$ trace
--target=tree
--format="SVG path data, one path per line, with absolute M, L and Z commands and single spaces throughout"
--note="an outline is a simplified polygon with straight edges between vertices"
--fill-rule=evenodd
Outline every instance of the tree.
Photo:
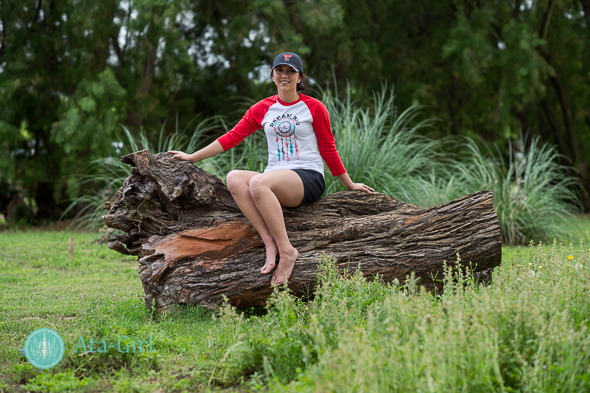
M 522 132 L 536 134 L 558 146 L 564 162 L 576 167 L 586 190 L 590 190 L 587 158 L 590 154 L 590 4 L 587 0 L 497 1 L 453 1 L 321 0 L 190 1 L 186 0 L 108 0 L 101 2 L 62 0 L 1 1 L 0 7 L 0 187 L 22 191 L 37 210 L 37 219 L 57 218 L 65 206 L 66 199 L 91 191 L 73 176 L 94 158 L 117 155 L 110 143 L 115 142 L 118 124 L 124 124 L 137 136 L 142 130 L 153 140 L 162 127 L 167 134 L 190 123 L 196 114 L 228 116 L 229 127 L 245 112 L 242 96 L 255 101 L 273 93 L 275 87 L 268 81 L 269 64 L 277 53 L 288 50 L 299 53 L 316 86 L 342 89 L 350 81 L 354 97 L 364 101 L 385 82 L 395 85 L 400 108 L 419 103 L 426 105 L 424 116 L 439 118 L 438 134 L 479 136 L 503 146 Z

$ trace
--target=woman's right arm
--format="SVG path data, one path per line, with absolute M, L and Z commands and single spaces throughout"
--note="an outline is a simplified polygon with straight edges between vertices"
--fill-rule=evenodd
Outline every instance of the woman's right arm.
M 192 163 L 198 162 L 203 160 L 214 156 L 224 151 L 223 147 L 217 139 L 210 144 L 204 148 L 197 151 L 191 154 L 188 154 L 180 151 L 176 151 L 172 150 L 167 152 L 174 154 L 174 158 L 188 161 Z
M 206 147 L 190 155 L 186 153 L 178 151 L 169 151 L 169 153 L 173 153 L 175 158 L 188 161 L 194 163 L 216 155 L 224 151 L 231 149 L 241 142 L 245 138 L 250 135 L 258 129 L 262 128 L 260 122 L 264 116 L 269 106 L 276 102 L 272 99 L 268 98 L 252 106 L 246 113 L 234 128 L 223 135 Z

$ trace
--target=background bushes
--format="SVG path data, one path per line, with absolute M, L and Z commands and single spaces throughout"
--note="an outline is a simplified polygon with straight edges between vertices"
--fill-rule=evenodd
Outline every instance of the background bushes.
M 420 103 L 427 118 L 438 117 L 437 136 L 465 136 L 498 145 L 506 155 L 509 141 L 517 142 L 521 131 L 557 147 L 558 163 L 571 167 L 567 175 L 579 178 L 583 189 L 590 192 L 590 113 L 590 3 L 586 0 L 564 0 L 493 2 L 388 1 L 314 0 L 199 1 L 173 0 L 107 0 L 100 2 L 22 0 L 0 3 L 0 208 L 8 221 L 39 224 L 59 218 L 72 198 L 92 194 L 92 185 L 79 183 L 79 170 L 92 161 L 109 155 L 116 156 L 117 128 L 123 123 L 137 139 L 143 133 L 151 142 L 189 126 L 194 116 L 227 116 L 230 127 L 244 114 L 235 110 L 236 97 L 247 97 L 256 101 L 275 93 L 275 85 L 268 79 L 270 61 L 283 50 L 299 53 L 315 86 L 343 92 L 351 82 L 351 98 L 365 101 L 385 83 L 396 86 L 398 108 L 413 108 Z M 352 113 L 342 120 L 351 126 L 358 121 Z M 590 212 L 590 198 L 582 194 L 585 210 Z M 357 171 L 365 171 L 362 156 Z M 390 149 L 379 154 L 394 154 Z
M 531 240 L 549 241 L 555 238 L 576 240 L 580 235 L 585 236 L 575 215 L 581 213 L 580 188 L 578 178 L 568 175 L 568 168 L 559 163 L 560 156 L 554 146 L 541 142 L 540 138 L 523 135 L 517 143 L 518 149 L 508 140 L 509 151 L 503 155 L 497 147 L 468 137 L 452 137 L 440 138 L 428 136 L 437 124 L 435 119 L 424 119 L 420 106 L 412 106 L 404 110 L 396 109 L 394 92 L 384 87 L 370 101 L 362 104 L 351 99 L 350 87 L 341 99 L 328 90 L 322 92 L 322 100 L 330 112 L 332 127 L 340 155 L 353 181 L 362 182 L 401 201 L 412 203 L 424 208 L 442 204 L 472 192 L 486 189 L 494 191 L 494 205 L 499 217 L 503 243 L 508 244 L 526 244 Z M 125 127 L 121 131 L 119 155 L 147 148 L 155 153 L 172 149 L 190 152 L 214 140 L 206 134 L 216 126 L 228 128 L 222 117 L 204 119 L 189 130 L 178 130 L 167 138 L 161 131 L 158 145 L 153 145 L 143 132 L 138 139 Z M 235 148 L 196 164 L 206 171 L 223 179 L 229 171 L 236 168 L 262 172 L 267 165 L 266 140 L 263 132 L 259 131 L 247 138 Z M 80 183 L 91 182 L 104 186 L 95 195 L 80 197 L 72 206 L 83 204 L 86 210 L 81 214 L 100 226 L 101 207 L 105 200 L 115 193 L 129 173 L 129 168 L 114 157 L 107 157 L 93 162 L 92 169 Z M 325 168 L 325 178 L 327 187 L 325 195 L 344 189 L 340 182 Z

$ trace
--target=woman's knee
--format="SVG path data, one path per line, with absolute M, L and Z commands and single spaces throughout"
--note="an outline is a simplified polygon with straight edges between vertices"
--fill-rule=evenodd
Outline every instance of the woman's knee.
M 265 181 L 264 176 L 260 175 L 254 175 L 250 180 L 249 185 L 249 189 L 250 195 L 254 198 L 255 198 L 260 195 L 261 194 L 259 193 L 269 187 L 268 186 Z
M 243 175 L 240 170 L 232 170 L 227 174 L 226 179 L 226 183 L 229 190 L 233 193 L 248 187 L 248 183 Z

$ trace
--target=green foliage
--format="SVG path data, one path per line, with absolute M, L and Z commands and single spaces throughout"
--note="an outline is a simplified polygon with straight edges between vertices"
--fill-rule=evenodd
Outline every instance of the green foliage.
M 438 118 L 438 134 L 478 137 L 503 149 L 523 131 L 532 133 L 557 146 L 561 163 L 579 168 L 585 190 L 590 190 L 590 184 L 582 174 L 588 172 L 590 109 L 590 8 L 577 1 L 513 2 L 426 2 L 377 0 L 365 2 L 347 0 L 287 1 L 278 0 L 193 2 L 182 0 L 105 1 L 100 3 L 66 0 L 55 3 L 26 0 L 0 3 L 0 141 L 0 188 L 8 188 L 35 202 L 29 205 L 38 220 L 57 218 L 67 206 L 66 201 L 94 191 L 89 184 L 78 181 L 79 170 L 92 161 L 110 155 L 118 124 L 125 124 L 136 139 L 142 134 L 150 141 L 167 137 L 188 124 L 197 112 L 207 117 L 234 115 L 233 95 L 258 100 L 276 91 L 268 79 L 268 65 L 279 51 L 288 50 L 300 53 L 316 87 L 342 88 L 351 82 L 350 97 L 363 101 L 386 82 L 396 87 L 398 105 L 414 112 L 420 103 L 427 119 Z M 345 120 L 359 126 L 369 107 L 359 105 Z M 247 155 L 234 157 L 236 163 L 259 168 Z M 449 186 L 435 169 L 430 175 L 442 187 Z M 211 163 L 220 172 L 227 169 L 222 162 Z M 382 97 L 384 113 L 388 111 L 386 97 Z
M 530 102 L 537 102 L 546 95 L 545 81 L 552 71 L 537 49 L 546 43 L 537 35 L 538 28 L 530 19 L 523 21 L 513 17 L 506 10 L 491 4 L 487 4 L 481 7 L 463 7 L 458 10 L 456 24 L 450 31 L 444 47 L 443 56 L 451 62 L 454 75 L 462 85 L 460 94 L 466 97 L 476 94 L 477 100 L 462 101 L 466 107 L 460 113 L 460 118 L 455 120 L 464 130 L 481 135 L 481 130 L 498 130 L 490 133 L 496 137 L 517 137 L 518 129 L 524 127 L 518 116 Z
M 36 379 L 42 372 L 41 370 L 37 369 L 31 365 L 27 362 L 28 363 L 16 363 L 12 365 L 9 369 L 10 373 L 10 377 L 7 381 L 17 384 L 25 384 L 31 379 Z M 1 383 L 0 388 L 3 388 L 2 392 L 8 391 L 8 386 L 4 387 Z
M 587 318 L 590 311 L 581 293 L 589 290 L 582 284 L 588 275 L 587 262 L 590 252 L 581 245 L 578 251 L 564 249 L 555 244 L 550 248 L 540 246 L 531 249 L 529 260 L 520 259 L 518 255 L 498 268 L 491 286 L 481 288 L 461 269 L 450 266 L 445 269 L 443 294 L 436 296 L 415 290 L 411 280 L 403 287 L 387 286 L 366 279 L 358 272 L 343 276 L 338 273 L 333 259 L 324 256 L 315 301 L 305 302 L 291 296 L 286 291 L 276 292 L 265 316 L 247 318 L 226 306 L 210 333 L 215 348 L 207 352 L 212 360 L 203 366 L 212 372 L 204 375 L 208 382 L 225 385 L 243 382 L 257 389 L 267 384 L 271 391 L 413 391 L 417 390 L 450 391 L 460 386 L 469 391 L 519 391 L 527 389 L 577 391 L 589 388 L 588 350 L 590 346 Z M 557 287 L 565 289 L 557 293 L 551 289 Z
M 110 147 L 110 142 L 114 137 L 119 117 L 116 113 L 123 104 L 126 92 L 116 80 L 112 70 L 108 68 L 99 74 L 98 81 L 82 80 L 73 96 L 63 98 L 61 110 L 64 114 L 56 126 L 52 136 L 53 141 L 64 146 L 65 154 L 70 155 L 80 154 L 87 150 L 107 151 Z
M 269 301 L 267 315 L 247 318 L 227 304 L 221 312 L 217 323 L 211 331 L 210 339 L 214 342 L 213 348 L 210 352 L 212 371 L 208 382 L 226 385 L 239 381 L 243 382 L 249 378 L 253 384 L 259 383 L 260 379 L 285 383 L 296 378 L 317 362 L 321 354 L 337 348 L 339 333 L 354 326 L 365 318 L 370 305 L 381 300 L 392 291 L 392 287 L 385 286 L 378 282 L 366 282 L 359 269 L 351 271 L 349 276 L 340 276 L 333 257 L 321 256 L 319 264 L 318 285 L 314 294 L 314 301 L 300 300 L 290 295 L 288 290 L 275 290 Z
M 472 140 L 467 140 L 463 146 L 465 161 L 452 164 L 452 172 L 455 173 L 462 190 L 476 191 L 482 189 L 491 189 L 494 193 L 494 206 L 498 214 L 503 242 L 509 244 L 525 244 L 532 239 L 539 240 L 548 240 L 554 238 L 567 238 L 571 231 L 573 215 L 580 212 L 580 202 L 576 190 L 579 184 L 576 178 L 565 175 L 568 169 L 558 163 L 559 156 L 554 147 L 540 144 L 539 138 L 534 138 L 529 143 L 521 139 L 520 145 L 527 149 L 522 152 L 513 151 L 511 144 L 507 163 L 500 154 L 496 159 L 490 154 L 483 154 Z
M 84 174 L 77 177 L 80 185 L 91 185 L 94 189 L 92 193 L 74 198 L 70 204 L 65 210 L 62 216 L 68 214 L 70 210 L 78 209 L 73 225 L 87 227 L 99 227 L 103 225 L 101 217 L 105 213 L 102 209 L 104 202 L 111 198 L 122 185 L 130 173 L 130 167 L 122 162 L 115 156 L 129 154 L 141 150 L 148 149 L 154 154 L 171 150 L 195 151 L 207 139 L 206 134 L 216 127 L 221 118 L 217 117 L 205 118 L 194 127 L 188 138 L 187 133 L 188 125 L 181 131 L 177 121 L 175 133 L 165 136 L 165 124 L 161 127 L 157 145 L 153 144 L 145 132 L 141 132 L 137 138 L 126 126 L 121 126 L 122 131 L 117 135 L 118 142 L 113 143 L 116 148 L 111 155 L 91 161 L 87 166 Z M 199 115 L 192 120 L 197 120 Z
M 25 387 L 26 390 L 32 392 L 67 392 L 77 390 L 86 386 L 89 381 L 86 377 L 80 380 L 74 376 L 74 372 L 70 370 L 64 373 L 51 374 L 43 373 L 39 374 L 36 378 L 31 379 Z
M 575 177 L 567 175 L 568 169 L 559 163 L 561 158 L 555 147 L 542 143 L 537 136 L 528 141 L 522 137 L 518 144 L 521 151 L 514 150 L 508 139 L 509 150 L 506 159 L 502 154 L 492 155 L 487 147 L 483 153 L 474 140 L 468 137 L 435 139 L 424 136 L 425 129 L 432 128 L 434 119 L 419 120 L 422 108 L 414 105 L 398 114 L 394 104 L 394 95 L 384 87 L 380 94 L 376 94 L 368 109 L 360 108 L 351 98 L 349 87 L 345 100 L 339 100 L 328 91 L 324 92 L 322 100 L 330 110 L 332 126 L 339 152 L 353 181 L 365 183 L 399 200 L 423 207 L 429 207 L 445 203 L 469 193 L 487 189 L 494 191 L 494 205 L 499 217 L 503 241 L 508 244 L 525 244 L 531 240 L 546 240 L 571 237 L 573 216 L 580 213 L 579 182 Z M 327 194 L 343 189 L 340 182 L 326 171 Z
M 322 101 L 328 109 L 332 127 L 338 150 L 351 178 L 369 184 L 377 190 L 386 192 L 394 197 L 408 180 L 414 178 L 422 173 L 427 173 L 436 168 L 436 160 L 439 155 L 436 151 L 437 142 L 423 137 L 419 132 L 433 125 L 433 120 L 429 119 L 415 122 L 415 119 L 421 115 L 420 106 L 412 106 L 398 114 L 394 104 L 394 93 L 383 86 L 381 93 L 376 93 L 370 105 L 364 108 L 352 101 L 350 85 L 346 91 L 345 98 L 341 100 L 329 91 L 324 91 Z M 337 179 L 326 175 L 326 195 L 344 188 Z
M 330 255 L 319 256 L 318 286 L 313 298 L 297 299 L 286 290 L 277 290 L 264 311 L 241 312 L 226 306 L 216 315 L 195 306 L 178 306 L 157 317 L 145 305 L 135 258 L 123 257 L 94 242 L 95 233 L 13 231 L 0 234 L 0 268 L 3 272 L 0 332 L 0 362 L 5 365 L 0 372 L 0 391 L 76 391 L 127 392 L 245 390 L 286 391 L 454 391 L 458 388 L 470 391 L 586 391 L 590 386 L 589 302 L 590 254 L 587 244 L 563 246 L 558 244 L 503 249 L 503 264 L 495 270 L 493 283 L 482 288 L 451 260 L 444 271 L 444 293 L 430 294 L 420 290 L 415 280 L 400 284 L 383 285 L 378 278 L 363 277 L 356 266 L 338 266 Z M 60 365 L 44 371 L 31 367 L 17 351 L 32 331 L 43 326 L 56 329 L 64 339 L 67 351 Z M 116 344 L 120 336 L 145 340 L 152 334 L 154 354 L 83 353 L 74 351 L 80 336 Z M 68 259 L 68 237 L 76 236 L 76 253 L 72 264 Z

